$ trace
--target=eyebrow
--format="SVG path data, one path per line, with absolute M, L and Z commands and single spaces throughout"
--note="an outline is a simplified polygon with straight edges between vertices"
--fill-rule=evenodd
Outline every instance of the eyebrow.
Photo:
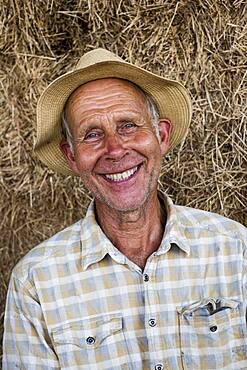
M 90 130 L 95 129 L 102 129 L 102 125 L 103 125 L 100 118 L 101 114 L 96 114 L 91 117 L 82 119 L 79 123 L 79 127 L 78 129 L 79 135 L 83 135 L 84 134 Z M 113 112 L 113 114 L 117 117 L 115 118 L 116 124 L 121 124 L 122 122 L 131 121 L 136 118 L 139 114 L 140 116 L 140 112 L 136 110 L 135 111 L 131 110 L 133 111 L 123 111 Z M 142 121 L 143 117 L 142 116 L 140 117 L 139 115 L 139 121 Z

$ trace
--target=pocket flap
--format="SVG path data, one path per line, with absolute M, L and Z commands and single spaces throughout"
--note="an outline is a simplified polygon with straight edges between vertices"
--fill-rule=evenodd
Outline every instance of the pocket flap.
M 191 303 L 191 304 L 180 307 L 177 308 L 177 312 L 182 315 L 187 316 L 210 316 L 216 313 L 225 309 L 235 309 L 239 306 L 240 302 L 240 301 L 235 300 L 226 298 L 206 298 L 199 301 L 198 301 Z
M 106 338 L 122 329 L 122 317 L 116 316 L 107 315 L 105 316 L 95 317 L 70 323 L 60 326 L 52 331 L 52 336 L 55 343 L 60 344 L 73 344 L 77 346 L 82 347 L 89 349 L 98 347 Z

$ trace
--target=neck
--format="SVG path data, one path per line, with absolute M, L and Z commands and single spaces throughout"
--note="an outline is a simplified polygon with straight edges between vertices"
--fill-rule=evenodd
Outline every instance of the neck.
M 166 219 L 163 208 L 161 206 L 156 192 L 139 208 L 135 210 L 126 212 L 115 210 L 95 200 L 98 221 L 103 231 L 116 247 L 131 260 L 142 268 L 144 268 L 147 259 L 153 252 L 157 250 L 160 245 L 163 235 Z

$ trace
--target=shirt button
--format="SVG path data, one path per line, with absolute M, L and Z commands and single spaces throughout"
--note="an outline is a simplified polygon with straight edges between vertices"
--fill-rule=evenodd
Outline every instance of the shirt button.
M 211 333 L 212 332 L 216 332 L 217 330 L 217 326 L 213 326 L 211 327 L 210 328 Z
M 146 282 L 149 281 L 149 275 L 148 274 L 144 274 L 143 276 L 143 280 Z
M 156 326 L 156 322 L 157 323 L 155 319 L 150 319 L 149 321 L 149 325 L 152 327 Z
M 163 370 L 164 368 L 163 364 L 159 364 L 155 365 L 155 370 Z
M 86 338 L 86 343 L 89 345 L 91 345 L 95 343 L 95 338 L 90 336 Z

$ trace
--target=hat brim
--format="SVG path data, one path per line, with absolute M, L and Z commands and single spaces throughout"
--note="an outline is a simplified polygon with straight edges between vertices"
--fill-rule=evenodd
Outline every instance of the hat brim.
M 65 103 L 74 90 L 76 90 L 79 86 L 91 81 L 104 78 L 119 78 L 127 80 L 134 83 L 152 96 L 158 107 L 161 118 L 166 118 L 170 120 L 172 126 L 171 130 L 169 151 L 182 141 L 186 135 L 190 124 L 192 109 L 191 101 L 187 91 L 181 84 L 175 81 L 163 78 L 141 68 L 123 61 L 104 61 L 79 69 L 67 73 L 59 77 L 48 86 L 39 99 L 37 107 L 37 139 L 34 151 L 40 160 L 50 168 L 57 172 L 67 175 L 77 176 L 70 168 L 65 157 L 60 148 L 60 143 L 63 138 L 61 128 L 61 114 L 64 108 Z

